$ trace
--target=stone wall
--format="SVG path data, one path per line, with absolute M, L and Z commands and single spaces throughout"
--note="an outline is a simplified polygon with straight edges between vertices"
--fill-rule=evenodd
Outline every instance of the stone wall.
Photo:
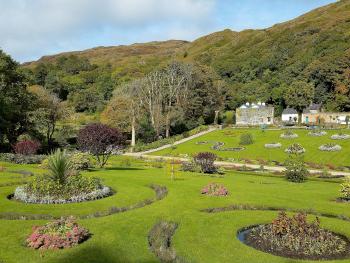
M 236 124 L 239 125 L 254 125 L 269 124 L 273 124 L 274 111 L 274 107 L 263 106 L 265 107 L 254 108 L 248 107 L 250 108 L 238 108 L 236 111 Z

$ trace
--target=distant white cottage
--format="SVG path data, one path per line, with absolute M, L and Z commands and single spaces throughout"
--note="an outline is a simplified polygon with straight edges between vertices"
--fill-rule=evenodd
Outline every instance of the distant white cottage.
M 258 125 L 267 124 L 265 125 L 273 124 L 274 112 L 274 107 L 266 105 L 267 104 L 259 102 L 257 103 L 251 103 L 251 104 L 247 102 L 240 107 L 236 109 L 236 124 L 239 125 Z
M 291 108 L 287 108 L 283 110 L 282 115 L 282 122 L 287 123 L 297 123 L 299 118 L 298 113 L 295 109 Z

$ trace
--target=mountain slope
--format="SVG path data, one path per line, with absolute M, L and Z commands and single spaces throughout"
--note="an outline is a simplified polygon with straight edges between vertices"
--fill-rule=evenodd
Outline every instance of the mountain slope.
M 292 20 L 278 24 L 263 30 L 246 30 L 239 32 L 235 32 L 228 29 L 202 37 L 192 42 L 178 41 L 155 42 L 114 47 L 101 47 L 79 52 L 64 53 L 54 56 L 43 57 L 38 61 L 26 65 L 31 68 L 36 67 L 40 63 L 51 63 L 60 57 L 72 54 L 89 59 L 91 63 L 103 64 L 110 63 L 116 75 L 127 79 L 141 76 L 159 66 L 167 63 L 170 59 L 175 58 L 189 62 L 196 62 L 213 67 L 218 73 L 229 85 L 232 98 L 227 108 L 234 108 L 246 100 L 260 100 L 275 104 L 280 109 L 284 107 L 283 94 L 283 87 L 296 80 L 311 82 L 316 86 L 315 102 L 322 102 L 329 110 L 350 110 L 350 13 L 350 0 L 342 0 L 335 3 L 319 8 Z

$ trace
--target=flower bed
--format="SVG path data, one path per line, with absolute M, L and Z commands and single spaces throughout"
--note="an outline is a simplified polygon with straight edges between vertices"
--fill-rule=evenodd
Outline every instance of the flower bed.
M 285 149 L 285 152 L 291 154 L 301 154 L 305 152 L 306 150 L 299 144 L 296 143 L 289 146 L 289 147 Z
M 225 186 L 221 184 L 215 183 L 210 183 L 201 190 L 201 194 L 203 194 L 211 196 L 227 196 L 229 193 Z
M 224 148 L 224 143 L 222 142 L 216 142 L 211 148 L 211 149 L 219 151 L 241 151 L 245 149 L 246 148 L 242 146 L 236 147 L 230 147 Z
M 345 237 L 339 235 L 327 230 L 320 228 L 320 223 L 318 217 L 313 223 L 308 223 L 306 214 L 300 213 L 289 218 L 285 212 L 281 212 L 275 220 L 271 224 L 254 226 L 239 233 L 239 237 L 242 242 L 259 250 L 276 255 L 291 258 L 313 260 L 338 259 L 349 257 L 349 240 Z
M 323 131 L 312 131 L 308 133 L 308 135 L 318 137 L 322 136 L 327 135 L 327 132 Z
M 49 223 L 43 226 L 37 226 L 33 227 L 33 231 L 31 235 L 27 238 L 26 242 L 28 247 L 35 249 L 60 249 L 69 248 L 77 245 L 83 242 L 89 238 L 90 234 L 88 230 L 78 225 L 73 217 L 63 218 Z
M 328 144 L 321 145 L 319 148 L 319 150 L 323 151 L 327 151 L 332 152 L 339 151 L 343 148 L 339 145 L 337 145 L 332 143 L 328 143 Z
M 265 144 L 264 147 L 267 148 L 271 149 L 276 148 L 281 148 L 282 144 L 280 143 L 267 143 L 269 144 Z
M 336 140 L 345 140 L 350 138 L 350 135 L 346 134 L 335 134 L 331 136 L 331 139 Z
M 196 145 L 204 145 L 210 143 L 207 141 L 200 141 L 196 142 Z
M 82 192 L 71 195 L 67 194 L 67 190 L 63 189 L 62 195 L 56 194 L 52 195 L 47 193 L 43 193 L 37 192 L 30 190 L 28 190 L 27 186 L 21 186 L 16 188 L 15 193 L 14 191 L 13 199 L 27 203 L 44 204 L 58 204 L 73 203 L 82 202 L 100 199 L 109 196 L 113 194 L 112 190 L 108 187 L 102 186 L 90 192 L 86 192 L 82 191 Z
M 291 134 L 288 134 L 284 133 L 280 135 L 280 138 L 287 139 L 291 139 L 298 138 L 298 134 L 293 134 L 295 133 Z

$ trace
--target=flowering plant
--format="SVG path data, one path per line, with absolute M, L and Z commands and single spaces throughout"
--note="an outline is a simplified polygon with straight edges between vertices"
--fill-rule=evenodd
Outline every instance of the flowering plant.
M 215 183 L 210 183 L 201 190 L 201 193 L 204 194 L 212 196 L 227 196 L 229 193 L 225 186 L 221 184 Z
M 70 217 L 64 218 L 50 222 L 43 226 L 34 226 L 32 234 L 27 238 L 27 246 L 36 249 L 62 249 L 71 247 L 81 243 L 89 238 L 90 234 L 88 230 L 78 225 L 74 217 Z

